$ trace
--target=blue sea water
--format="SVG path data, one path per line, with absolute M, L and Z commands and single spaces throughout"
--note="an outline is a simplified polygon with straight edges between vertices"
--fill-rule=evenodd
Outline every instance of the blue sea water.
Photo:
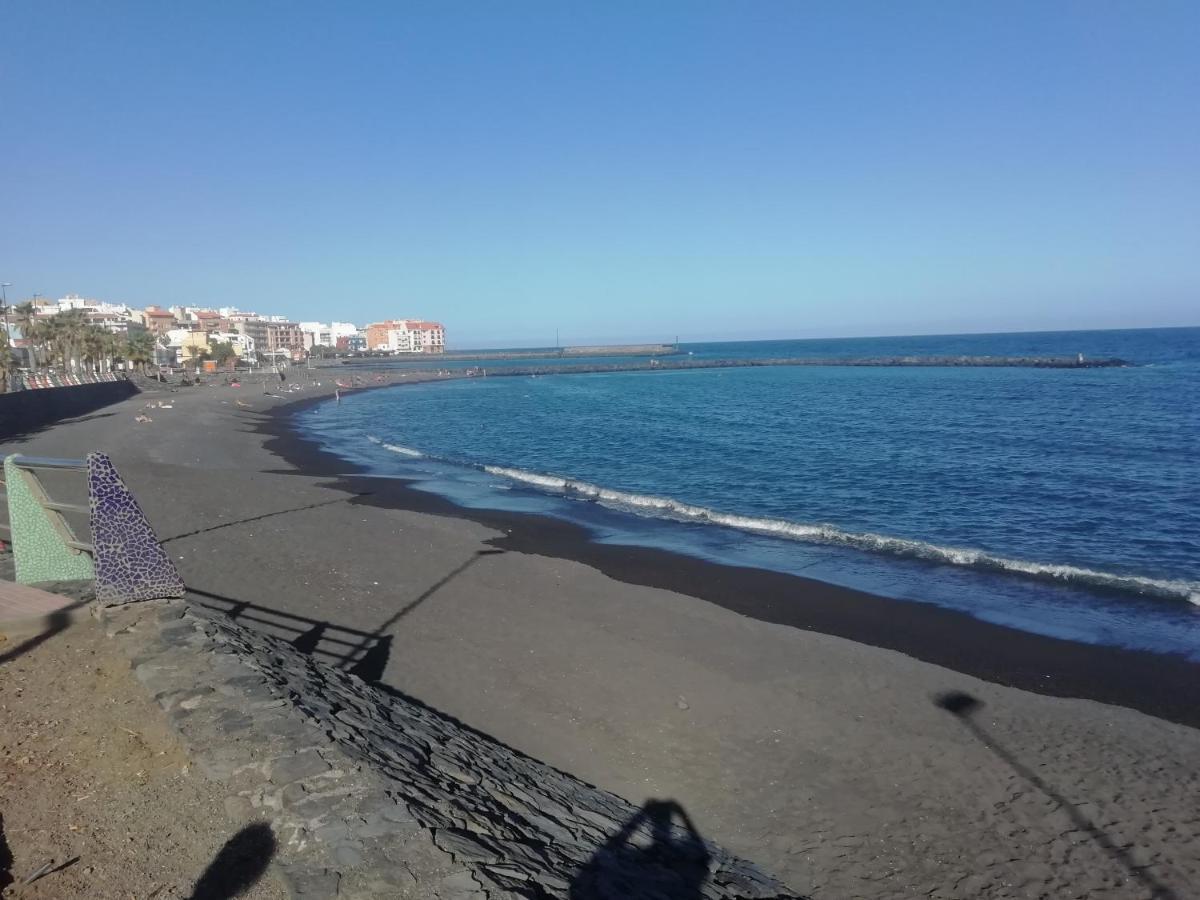
M 302 425 L 328 449 L 380 476 L 401 476 L 466 506 L 533 511 L 585 525 L 597 541 L 658 547 L 723 562 L 801 574 L 911 602 L 932 603 L 1039 634 L 1200 657 L 1200 328 L 700 344 L 681 346 L 696 358 L 837 357 L 900 355 L 1084 355 L 1126 359 L 1132 367 L 1103 369 L 786 367 L 484 378 L 399 387 L 347 396 L 302 412 Z

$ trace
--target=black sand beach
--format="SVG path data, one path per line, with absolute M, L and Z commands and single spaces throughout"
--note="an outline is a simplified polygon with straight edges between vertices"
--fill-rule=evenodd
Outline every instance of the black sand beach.
M 289 414 L 333 391 L 328 383 L 279 398 L 219 386 L 145 395 L 6 444 L 4 451 L 75 457 L 95 448 L 109 452 L 138 493 L 198 602 L 228 610 L 246 622 L 302 642 L 332 661 L 392 685 L 522 750 L 639 803 L 647 797 L 674 797 L 705 832 L 817 897 L 1187 896 L 1199 878 L 1200 668 L 1182 660 L 1037 637 L 925 605 L 898 602 L 797 577 L 717 565 L 659 551 L 592 544 L 579 528 L 540 517 L 464 510 L 396 481 L 365 477 L 291 430 Z M 143 426 L 132 420 L 147 402 L 170 401 Z
M 658 549 L 595 543 L 583 528 L 553 518 L 527 514 L 464 508 L 429 492 L 411 489 L 403 479 L 355 478 L 356 467 L 323 449 L 295 429 L 292 416 L 322 399 L 309 398 L 273 408 L 259 430 L 270 437 L 264 445 L 301 472 L 334 476 L 333 485 L 360 496 L 355 503 L 463 518 L 505 533 L 488 544 L 498 549 L 582 562 L 621 582 L 667 590 L 702 599 L 751 618 L 840 637 L 901 653 L 994 683 L 1053 696 L 1079 698 L 1120 705 L 1191 727 L 1200 727 L 1200 665 L 1184 658 L 1062 640 L 982 621 L 964 613 L 923 604 L 900 601 L 804 577 L 751 568 L 729 566 Z

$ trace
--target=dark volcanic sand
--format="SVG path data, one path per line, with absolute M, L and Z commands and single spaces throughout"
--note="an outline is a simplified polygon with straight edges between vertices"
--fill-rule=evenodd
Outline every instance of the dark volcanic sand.
M 584 562 L 621 582 L 660 588 L 706 600 L 738 613 L 771 623 L 820 632 L 892 650 L 995 683 L 1054 696 L 1090 699 L 1124 706 L 1192 727 L 1200 727 L 1200 665 L 1181 657 L 1084 644 L 1033 634 L 983 621 L 951 609 L 899 601 L 811 579 L 759 569 L 723 565 L 657 549 L 594 543 L 584 528 L 545 516 L 464 508 L 429 492 L 412 489 L 404 479 L 355 478 L 356 468 L 299 433 L 292 424 L 294 414 L 321 400 L 308 398 L 274 408 L 259 430 L 270 437 L 264 445 L 299 471 L 335 476 L 336 487 L 361 496 L 358 503 L 468 519 L 506 534 L 486 543 L 500 549 Z
M 280 399 L 262 398 L 261 389 L 200 388 L 180 393 L 144 427 L 132 421 L 150 394 L 4 447 L 62 457 L 106 449 L 134 488 L 198 601 L 239 612 L 245 622 L 304 643 L 329 660 L 381 679 L 503 741 L 639 803 L 648 796 L 678 799 L 704 833 L 773 870 L 799 890 L 821 897 L 1191 897 L 1200 878 L 1200 732 L 1177 722 L 1197 723 L 1197 667 L 1148 655 L 1079 646 L 980 623 L 960 614 L 882 599 L 798 578 L 714 565 L 656 551 L 590 545 L 576 528 L 548 519 L 461 510 L 396 482 L 359 475 L 287 430 L 287 404 L 325 393 L 329 384 Z

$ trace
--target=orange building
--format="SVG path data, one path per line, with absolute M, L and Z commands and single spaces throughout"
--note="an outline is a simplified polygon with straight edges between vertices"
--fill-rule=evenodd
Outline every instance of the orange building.
M 382 322 L 369 324 L 366 329 L 367 349 L 403 353 L 442 353 L 445 349 L 445 327 L 439 323 L 417 320 L 389 320 Z
M 167 332 L 177 327 L 176 317 L 171 313 L 156 306 L 149 306 L 141 314 L 146 328 L 149 333 L 157 338 L 166 336 Z

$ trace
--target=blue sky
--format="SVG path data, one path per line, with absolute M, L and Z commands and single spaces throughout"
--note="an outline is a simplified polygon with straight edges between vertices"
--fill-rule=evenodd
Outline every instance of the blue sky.
M 1200 3 L 978 3 L 636 2 L 230 3 L 6 2 L 0 11 L 0 276 L 17 298 L 72 292 L 135 304 L 229 304 L 308 319 L 438 318 L 458 346 L 526 345 L 607 340 L 753 338 L 1200 324 Z

